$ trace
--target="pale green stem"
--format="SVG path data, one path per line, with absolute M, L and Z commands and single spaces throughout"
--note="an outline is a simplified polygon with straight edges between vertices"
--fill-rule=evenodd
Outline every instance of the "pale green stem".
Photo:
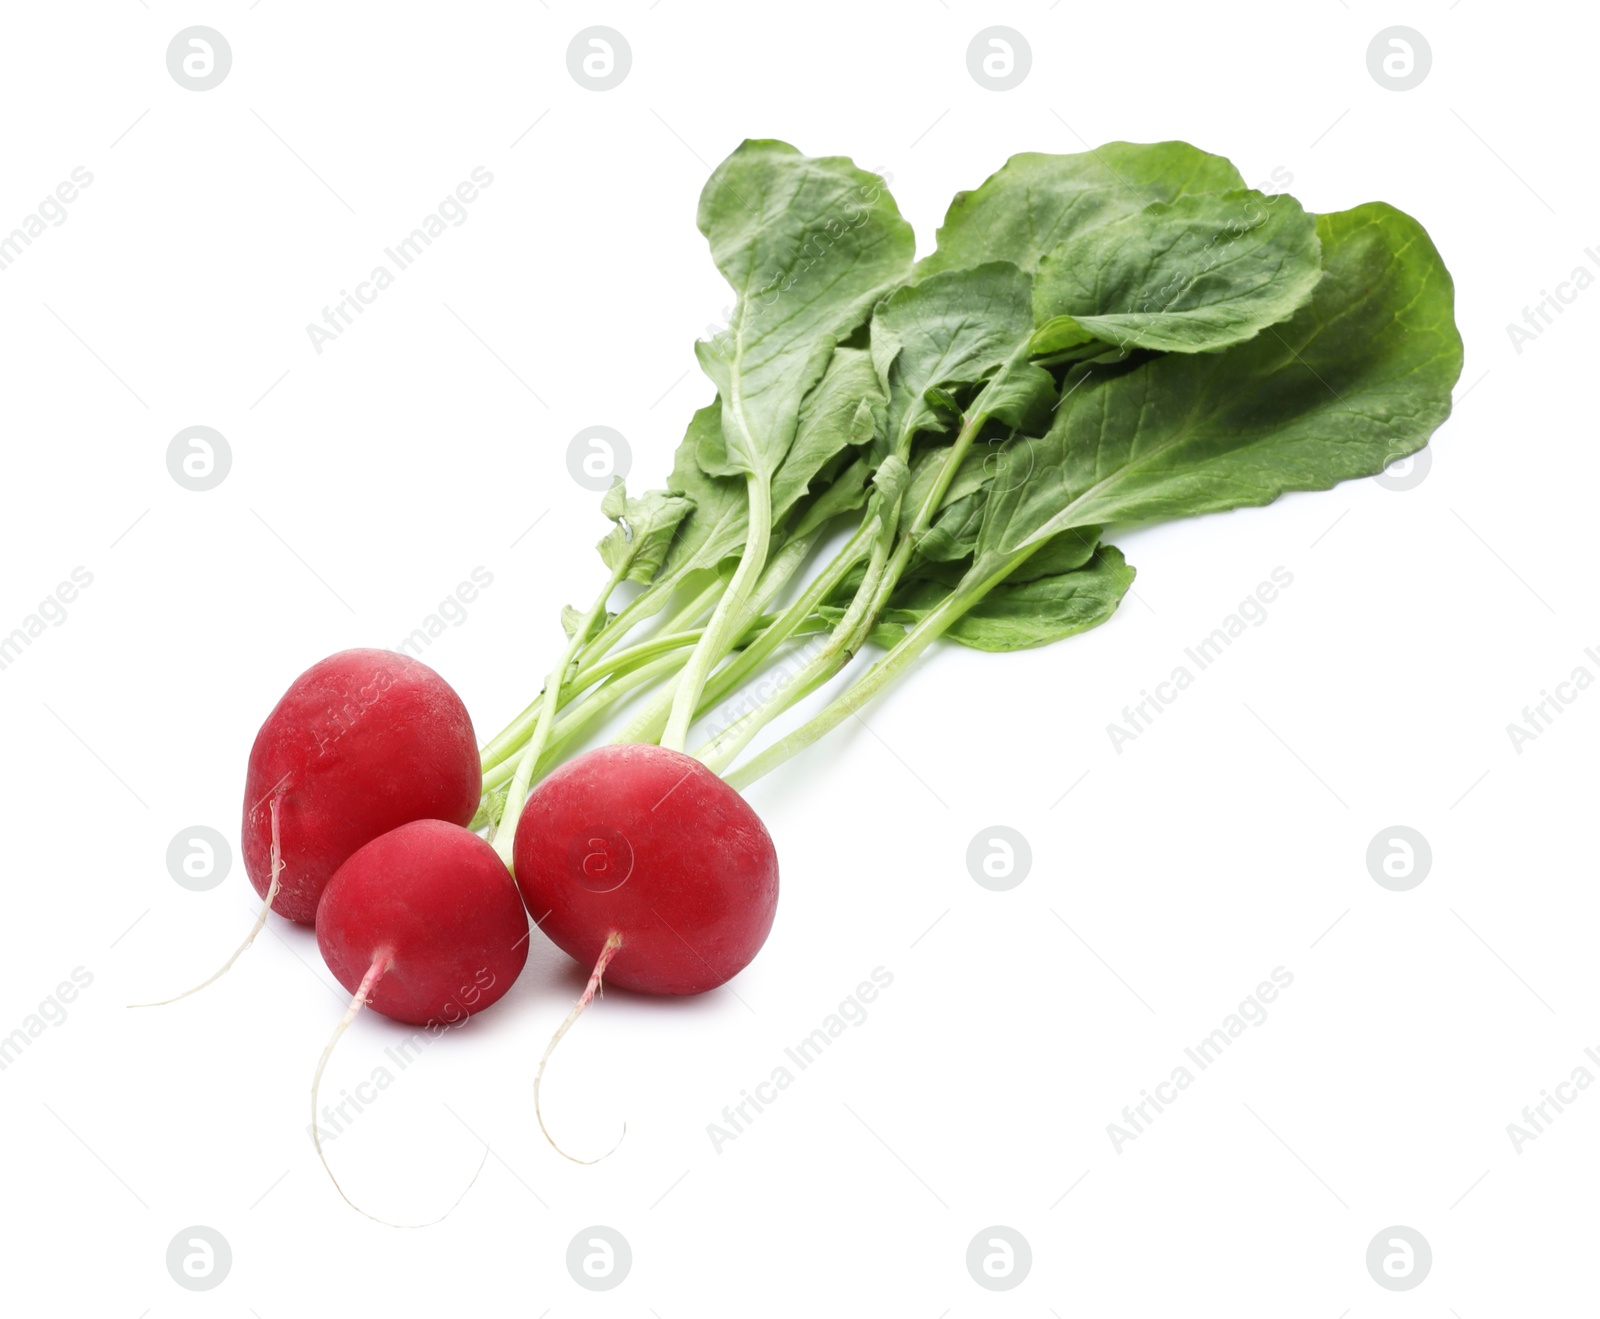
M 724 584 L 717 579 L 668 619 L 657 636 L 635 647 L 612 653 L 609 648 L 623 635 L 623 631 L 611 631 L 616 623 L 627 615 L 632 606 L 626 607 L 579 652 L 580 668 L 563 689 L 563 706 L 601 678 L 622 670 L 638 660 L 641 648 L 663 644 L 671 633 L 681 635 L 686 622 L 694 621 L 712 607 Z M 536 724 L 543 697 L 542 693 L 484 747 L 480 759 L 486 778 L 494 768 L 514 757 Z M 700 637 L 696 630 L 691 637 L 675 644 L 691 644 Z M 644 599 L 648 591 L 633 602 Z
M 767 748 L 744 765 L 723 776 L 729 784 L 740 791 L 815 742 L 870 701 L 906 671 L 922 651 L 1037 550 L 1037 544 L 1014 555 L 983 581 L 957 589 L 932 611 L 860 679 L 815 716 Z
M 750 598 L 765 566 L 771 534 L 771 492 L 767 476 L 753 472 L 747 477 L 748 529 L 745 548 L 738 567 L 680 678 L 660 745 L 682 751 L 705 684 L 714 668 L 725 657 L 760 609 Z
M 892 515 L 885 514 L 887 521 L 875 529 L 876 539 L 862 585 L 823 648 L 806 663 L 796 677 L 762 706 L 750 711 L 693 754 L 716 773 L 731 763 L 763 726 L 826 683 L 850 661 L 863 633 L 859 631 L 871 600 L 875 597 L 874 585 L 885 568 L 892 536 Z
M 623 569 L 613 573 L 606 586 L 577 625 L 571 640 L 547 679 L 537 722 L 527 744 L 522 749 L 501 816 L 496 826 L 494 841 L 495 850 L 509 868 L 511 864 L 516 828 L 537 763 L 546 746 L 559 704 L 562 687 L 569 666 L 580 651 L 596 619 L 602 616 L 607 602 L 623 576 Z

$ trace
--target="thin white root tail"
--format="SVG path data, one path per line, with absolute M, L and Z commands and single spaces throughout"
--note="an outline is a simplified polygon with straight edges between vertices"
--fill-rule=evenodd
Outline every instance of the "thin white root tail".
M 544 1124 L 540 1104 L 540 1088 L 545 1067 L 557 1045 L 600 990 L 604 971 L 622 943 L 621 935 L 613 931 L 607 938 L 583 993 L 551 1038 L 540 1061 L 534 1084 L 535 1114 L 541 1131 L 554 1149 L 564 1157 L 576 1163 L 587 1165 L 597 1163 L 610 1156 L 620 1145 L 625 1137 L 627 1128 L 625 1123 L 617 1141 L 609 1150 L 593 1159 L 586 1160 L 570 1155 L 557 1144 Z
M 437 1218 L 423 1223 L 399 1224 L 378 1217 L 359 1206 L 349 1197 L 333 1172 L 321 1144 L 318 1122 L 318 1098 L 321 1079 L 334 1048 L 362 1008 L 369 1003 L 372 989 L 389 967 L 391 958 L 381 951 L 367 971 L 348 1008 L 333 1032 L 318 1061 L 311 1088 L 311 1132 L 318 1157 L 330 1180 L 346 1203 L 365 1217 L 389 1227 L 411 1229 L 432 1226 L 450 1216 L 475 1184 L 485 1165 L 490 1151 L 487 1145 L 479 1165 L 468 1184 L 444 1213 Z
M 221 978 L 250 946 L 265 926 L 272 904 L 280 891 L 280 876 L 285 864 L 282 860 L 279 833 L 279 811 L 282 793 L 273 796 L 270 808 L 271 825 L 270 878 L 269 887 L 255 921 L 242 943 L 219 969 L 208 978 L 195 986 L 169 999 L 151 1003 L 129 1004 L 128 1008 L 138 1008 L 168 1005 L 199 992 Z

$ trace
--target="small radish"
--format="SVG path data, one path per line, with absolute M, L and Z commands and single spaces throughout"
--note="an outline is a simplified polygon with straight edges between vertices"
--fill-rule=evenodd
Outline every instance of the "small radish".
M 778 895 L 778 862 L 768 831 L 741 795 L 697 759 L 652 744 L 624 744 L 599 747 L 555 769 L 529 796 L 517 826 L 513 855 L 517 883 L 536 922 L 558 947 L 593 971 L 586 989 L 547 1047 L 535 1079 L 535 1105 L 539 1123 L 539 1084 L 552 1050 L 596 993 L 604 976 L 620 987 L 660 995 L 695 995 L 719 986 L 743 969 L 761 948 L 771 928 Z
M 338 1187 L 323 1153 L 316 1121 L 320 1081 L 335 1044 L 364 1006 L 395 1020 L 416 1025 L 455 1025 L 496 1002 L 508 991 L 526 964 L 529 927 L 522 899 L 503 862 L 484 839 L 457 824 L 421 819 L 401 826 L 365 844 L 344 862 L 326 885 L 317 911 L 316 930 L 319 948 L 332 974 L 354 996 L 318 1062 L 312 1087 L 313 1139 L 323 1165 Z

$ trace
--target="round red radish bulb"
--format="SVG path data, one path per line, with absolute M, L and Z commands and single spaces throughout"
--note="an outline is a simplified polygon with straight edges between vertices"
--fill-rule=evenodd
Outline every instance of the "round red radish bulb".
M 778 895 L 778 862 L 768 831 L 740 794 L 695 758 L 654 745 L 628 744 L 599 747 L 557 768 L 530 794 L 517 827 L 513 855 L 516 879 L 531 914 L 556 945 L 585 966 L 601 968 L 610 983 L 641 992 L 666 995 L 699 994 L 720 985 L 742 970 L 761 948 L 771 928 Z
M 523 968 L 528 952 L 528 922 L 522 900 L 505 866 L 488 843 L 462 826 L 431 819 L 407 823 L 365 844 L 341 865 L 324 890 L 315 920 L 318 945 L 328 967 L 348 992 L 362 994 L 374 1012 L 411 1024 L 454 1023 L 493 1004 L 506 993 Z
M 256 892 L 265 898 L 273 879 L 274 823 L 280 852 L 280 888 L 271 907 L 281 915 L 304 924 L 313 922 L 324 887 L 340 865 L 364 844 L 408 822 L 431 818 L 463 826 L 471 821 L 481 797 L 481 764 L 470 716 L 454 690 L 431 668 L 404 655 L 377 649 L 353 649 L 337 653 L 312 666 L 293 682 L 259 730 L 250 754 L 244 802 L 241 854 Z

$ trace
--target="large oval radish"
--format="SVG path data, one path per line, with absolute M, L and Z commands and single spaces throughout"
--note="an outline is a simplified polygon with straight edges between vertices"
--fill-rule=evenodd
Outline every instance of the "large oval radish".
M 409 821 L 431 818 L 465 826 L 472 818 L 482 792 L 480 760 L 470 716 L 454 690 L 431 668 L 405 655 L 377 649 L 352 649 L 327 657 L 297 677 L 261 726 L 249 756 L 242 829 L 242 855 L 256 893 L 266 897 L 273 879 L 274 813 L 280 847 L 279 890 L 271 905 L 279 914 L 301 923 L 313 923 L 321 893 L 336 869 L 362 845 Z
M 680 752 L 648 744 L 613 744 L 587 752 L 553 771 L 529 796 L 517 826 L 513 852 L 515 877 L 533 918 L 558 947 L 593 970 L 583 993 L 548 1043 L 535 1074 L 535 1117 L 551 1145 L 568 1158 L 544 1125 L 539 1095 L 544 1070 L 555 1047 L 597 993 L 605 976 L 624 988 L 660 995 L 696 995 L 721 985 L 744 968 L 761 948 L 772 926 L 778 894 L 778 864 L 770 835 L 743 797 L 701 762 Z
M 772 926 L 778 894 L 778 865 L 771 838 L 757 815 L 738 793 L 697 759 L 650 744 L 624 744 L 599 747 L 554 770 L 529 796 L 517 828 L 513 856 L 517 883 L 539 927 L 562 949 L 585 966 L 596 966 L 610 941 L 617 943 L 604 968 L 612 984 L 652 994 L 689 995 L 711 990 L 742 970 L 761 948 Z

